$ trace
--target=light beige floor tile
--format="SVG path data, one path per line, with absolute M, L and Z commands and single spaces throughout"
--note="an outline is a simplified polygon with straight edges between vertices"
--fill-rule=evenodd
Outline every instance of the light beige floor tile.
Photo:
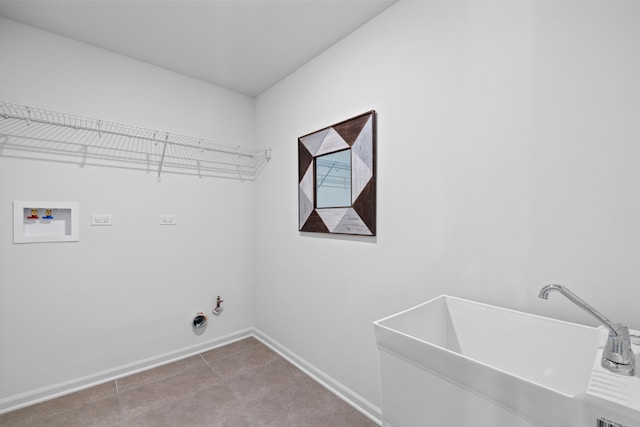
M 162 379 L 180 374 L 192 368 L 204 367 L 206 364 L 200 355 L 197 355 L 165 365 L 125 377 L 118 379 L 117 381 L 118 392 L 122 393 L 149 383 L 155 382 Z
M 292 387 L 298 382 L 308 380 L 308 377 L 301 371 L 289 363 L 285 359 L 280 358 L 260 367 L 259 369 L 246 371 L 231 377 L 225 381 L 227 385 L 236 397 L 243 402 L 250 402 L 270 394 L 279 394 Z
M 370 427 L 376 425 L 255 338 L 248 338 L 208 352 L 59 398 L 6 414 L 0 415 L 0 426 L 5 427 L 147 427 L 224 427 Z
M 259 347 L 267 347 L 259 341 L 252 337 L 251 337 L 220 347 L 204 353 L 202 353 L 202 357 L 208 362 L 212 362 L 232 355 Z
M 271 362 L 280 358 L 280 356 L 266 346 L 257 346 L 257 347 L 240 352 L 218 360 L 210 360 L 205 356 L 203 356 L 212 370 L 224 380 L 234 376 L 258 370 L 263 366 Z
M 140 414 L 172 403 L 174 400 L 183 399 L 196 393 L 200 390 L 210 387 L 219 383 L 220 381 L 216 374 L 203 364 L 202 366 L 189 369 L 179 374 L 163 378 L 154 382 L 150 382 L 138 387 L 119 393 L 120 405 L 125 419 L 133 418 Z
M 335 399 L 331 404 L 323 407 L 316 408 L 305 419 L 306 426 L 321 426 L 344 427 L 375 427 L 377 424 L 353 408 L 345 402 L 339 399 Z
M 80 400 L 71 400 L 67 398 L 62 402 L 58 399 L 36 405 L 6 414 L 0 416 L 0 425 L 4 427 L 86 427 L 109 427 L 122 425 L 121 412 L 116 394 L 107 398 L 85 401 L 81 406 L 77 405 Z
M 133 418 L 125 420 L 127 427 L 150 427 L 173 426 L 187 427 L 232 425 L 236 426 L 251 425 L 250 420 L 240 404 L 224 385 L 216 385 L 184 398 L 175 400 L 167 404 L 142 413 Z

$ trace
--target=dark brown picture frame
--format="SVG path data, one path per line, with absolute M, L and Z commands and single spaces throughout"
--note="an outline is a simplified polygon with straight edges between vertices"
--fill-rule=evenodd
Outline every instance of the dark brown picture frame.
M 303 136 L 298 139 L 299 176 L 298 180 L 299 198 L 299 231 L 306 232 L 376 236 L 376 151 L 377 139 L 376 112 L 372 110 L 362 114 Z M 348 206 L 318 207 L 317 200 L 318 181 L 316 175 L 317 159 L 328 154 L 347 150 L 350 150 L 350 179 L 351 202 Z

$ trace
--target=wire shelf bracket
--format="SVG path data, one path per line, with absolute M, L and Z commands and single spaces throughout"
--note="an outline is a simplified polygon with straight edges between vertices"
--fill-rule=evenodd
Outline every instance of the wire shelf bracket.
M 0 101 L 0 156 L 55 161 L 85 165 L 112 166 L 147 171 L 156 168 L 158 178 L 164 173 L 176 173 L 188 175 L 222 177 L 244 180 L 255 180 L 271 157 L 271 150 L 258 147 L 241 146 L 144 128 Z

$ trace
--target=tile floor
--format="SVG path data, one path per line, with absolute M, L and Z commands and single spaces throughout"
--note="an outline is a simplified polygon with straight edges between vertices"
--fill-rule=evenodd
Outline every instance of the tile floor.
M 270 427 L 291 426 L 301 427 L 376 426 L 374 423 L 293 366 L 255 338 L 249 338 L 176 362 L 126 377 L 42 403 L 0 415 L 0 426 L 7 427 L 62 427 L 83 426 L 117 427 L 170 426 L 180 427 L 195 426 L 266 426 Z

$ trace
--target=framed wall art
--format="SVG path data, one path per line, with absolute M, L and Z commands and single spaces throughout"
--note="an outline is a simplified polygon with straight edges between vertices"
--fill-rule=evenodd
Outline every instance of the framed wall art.
M 298 138 L 299 178 L 299 231 L 308 232 L 376 236 L 376 111 L 370 111 Z

